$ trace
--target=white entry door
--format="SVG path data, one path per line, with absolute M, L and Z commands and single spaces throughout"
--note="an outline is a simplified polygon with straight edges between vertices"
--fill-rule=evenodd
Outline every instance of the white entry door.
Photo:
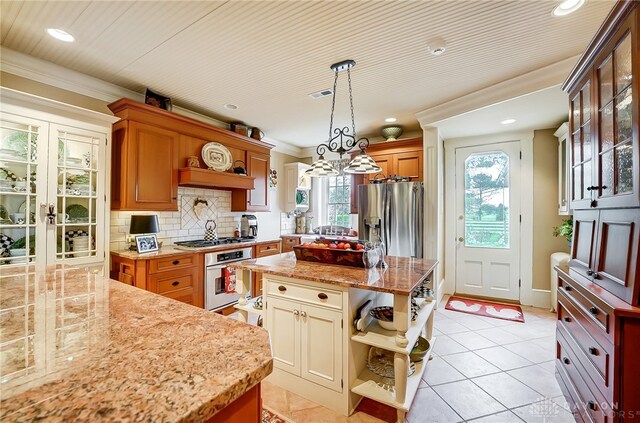
M 520 259 L 520 141 L 513 141 L 487 145 L 459 148 L 455 149 L 456 174 L 455 178 L 456 194 L 456 293 L 510 300 L 519 300 Z

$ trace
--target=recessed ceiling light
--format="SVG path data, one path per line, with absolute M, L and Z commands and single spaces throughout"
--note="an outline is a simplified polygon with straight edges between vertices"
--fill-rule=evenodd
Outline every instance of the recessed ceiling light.
M 49 28 L 46 30 L 49 35 L 58 40 L 66 42 L 74 42 L 75 38 L 69 33 L 63 30 L 56 28 Z
M 516 122 L 516 119 L 508 119 L 504 120 L 500 122 L 501 124 L 506 125 L 511 124 Z
M 390 117 L 385 119 L 385 122 L 390 123 L 396 122 L 397 120 L 397 119 L 393 117 Z
M 444 39 L 440 38 L 435 38 L 428 41 L 428 45 L 427 48 L 429 52 L 433 55 L 438 56 L 443 54 L 446 50 L 446 43 Z
M 551 13 L 555 16 L 564 16 L 569 14 L 579 9 L 585 2 L 585 0 L 565 0 L 556 7 Z
M 224 104 L 224 108 L 230 110 L 234 110 L 238 109 L 238 106 L 234 104 L 228 103 L 226 104 Z

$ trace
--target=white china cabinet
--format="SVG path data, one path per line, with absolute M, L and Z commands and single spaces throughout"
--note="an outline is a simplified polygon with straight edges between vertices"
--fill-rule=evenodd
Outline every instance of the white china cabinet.
M 104 262 L 108 236 L 108 216 L 106 206 L 106 191 L 108 162 L 107 147 L 110 137 L 110 127 L 113 117 L 3 89 L 0 116 L 0 265 L 46 264 Z

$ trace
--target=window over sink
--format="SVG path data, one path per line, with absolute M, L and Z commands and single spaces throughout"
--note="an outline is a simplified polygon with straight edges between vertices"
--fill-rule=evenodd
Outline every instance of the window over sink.
M 329 185 L 328 189 L 327 214 L 328 218 L 327 223 L 331 225 L 336 225 L 348 227 L 350 226 L 351 218 L 350 220 L 351 183 L 352 179 L 350 175 L 345 175 L 343 176 L 329 177 L 328 180 Z

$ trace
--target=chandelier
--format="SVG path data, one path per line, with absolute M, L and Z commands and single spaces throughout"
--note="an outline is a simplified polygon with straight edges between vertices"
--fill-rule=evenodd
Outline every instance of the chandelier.
M 379 173 L 381 169 L 370 156 L 367 155 L 365 151 L 369 144 L 369 140 L 365 138 L 356 139 L 356 135 L 352 92 L 350 71 L 357 63 L 353 60 L 346 60 L 331 65 L 331 68 L 334 72 L 334 81 L 330 124 L 328 142 L 319 144 L 316 150 L 318 158 L 305 173 L 313 177 L 339 176 L 341 172 L 353 174 L 366 174 Z M 339 72 L 347 70 L 351 119 L 351 129 L 346 126 L 333 128 L 333 124 L 335 108 L 336 92 Z M 324 157 L 324 153 L 331 152 L 338 153 L 342 163 L 342 156 L 357 146 L 361 152 L 342 169 L 338 170 L 328 161 Z

